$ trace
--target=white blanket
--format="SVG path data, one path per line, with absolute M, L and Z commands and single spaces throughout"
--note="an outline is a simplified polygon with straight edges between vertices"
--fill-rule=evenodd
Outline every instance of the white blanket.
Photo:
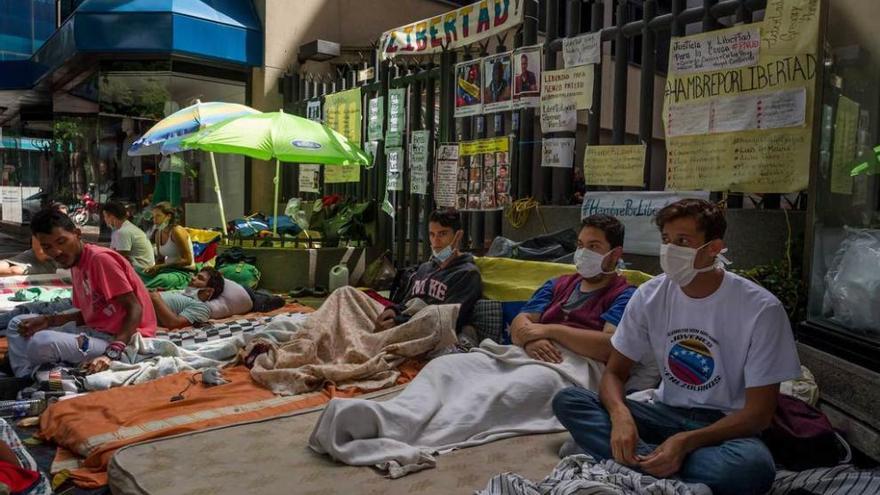
M 474 446 L 518 435 L 564 431 L 552 412 L 552 399 L 560 389 L 574 385 L 596 390 L 604 366 L 596 361 L 573 354 L 563 348 L 564 362 L 557 365 L 531 359 L 518 346 L 502 346 L 488 340 L 470 353 L 447 355 L 431 361 L 399 396 L 384 402 L 355 399 L 334 399 L 327 406 L 312 433 L 309 444 L 312 449 L 349 465 L 375 465 L 396 477 L 435 466 L 434 455 L 458 448 Z
M 193 348 L 183 348 L 163 338 L 145 338 L 138 334 L 126 349 L 124 359 L 112 362 L 110 369 L 100 373 L 89 375 L 84 378 L 84 386 L 87 391 L 104 390 L 114 387 L 138 384 L 183 371 L 203 370 L 210 367 L 221 367 L 235 362 L 239 352 L 252 340 L 256 338 L 267 339 L 279 344 L 292 340 L 308 316 L 304 314 L 292 314 L 288 316 L 274 318 L 273 324 L 255 332 L 198 344 Z

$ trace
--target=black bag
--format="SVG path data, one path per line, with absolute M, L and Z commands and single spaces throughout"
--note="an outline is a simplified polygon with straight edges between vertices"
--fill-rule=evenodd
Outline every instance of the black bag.
M 226 250 L 217 257 L 215 265 L 218 268 L 229 263 L 233 265 L 240 263 L 245 263 L 255 265 L 256 263 L 256 257 L 254 256 L 246 255 L 244 250 L 239 247 L 233 247 Z
M 777 408 L 770 427 L 762 433 L 762 439 L 773 455 L 775 462 L 790 470 L 799 471 L 820 467 L 830 467 L 847 461 L 851 454 L 849 446 L 834 429 L 826 415 L 811 405 L 799 399 L 782 394 L 778 395 Z
M 256 290 L 245 287 L 246 290 L 252 301 L 253 305 L 252 311 L 264 313 L 278 309 L 284 306 L 285 300 L 281 297 L 262 289 Z

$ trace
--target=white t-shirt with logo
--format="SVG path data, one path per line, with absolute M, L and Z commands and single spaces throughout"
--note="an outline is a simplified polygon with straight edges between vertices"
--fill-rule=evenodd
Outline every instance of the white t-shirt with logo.
M 677 284 L 661 275 L 640 286 L 627 305 L 624 315 L 612 338 L 613 347 L 631 360 L 638 361 L 648 352 L 653 352 L 661 371 L 662 382 L 656 397 L 664 404 L 676 407 L 714 409 L 729 413 L 743 408 L 745 404 L 745 389 L 775 384 L 801 376 L 800 365 L 788 317 L 780 301 L 765 289 L 735 274 L 726 271 L 722 283 L 716 292 L 705 298 L 694 299 L 686 295 Z

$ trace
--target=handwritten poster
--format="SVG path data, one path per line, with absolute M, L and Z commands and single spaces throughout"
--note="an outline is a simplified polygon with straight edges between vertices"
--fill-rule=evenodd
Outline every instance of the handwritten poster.
M 806 111 L 806 89 L 802 88 L 767 93 L 749 94 L 727 97 L 722 97 L 685 104 L 671 104 L 667 110 L 667 137 L 673 137 L 731 132 L 804 126 Z
M 452 208 L 456 206 L 456 191 L 459 163 L 459 146 L 456 144 L 445 144 L 437 147 L 436 163 L 434 171 L 435 176 L 434 183 L 434 199 L 438 207 L 443 207 Z
M 361 91 L 359 87 L 354 89 L 326 95 L 324 108 L 326 125 L 340 133 L 357 146 L 361 146 L 361 124 L 362 114 Z M 360 166 L 326 165 L 325 170 L 325 184 L 332 183 L 360 182 Z
M 576 102 L 572 97 L 567 99 L 558 99 L 542 102 L 540 119 L 541 123 L 541 129 L 543 133 L 560 132 L 575 131 L 577 127 L 577 113 Z
M 319 193 L 319 188 L 320 166 L 313 164 L 299 164 L 299 175 L 298 180 L 300 193 L 308 192 L 311 193 Z
M 698 35 L 672 39 L 670 57 L 670 71 L 679 74 L 685 74 L 753 66 L 757 64 L 761 45 L 759 29 L 750 24 L 747 29 L 738 28 L 715 31 Z
M 766 25 L 758 25 L 762 38 L 757 65 L 691 74 L 670 74 L 666 84 L 663 118 L 667 134 L 667 190 L 690 190 L 697 189 L 760 193 L 788 193 L 804 190 L 808 184 L 817 65 L 815 53 L 817 35 L 806 53 L 767 54 Z M 721 31 L 727 34 L 755 29 L 751 24 Z M 804 27 L 818 34 L 818 28 Z
M 592 102 L 594 69 L 592 65 L 543 72 L 543 85 L 541 97 L 542 109 L 544 104 L 561 100 L 574 100 L 577 110 L 588 110 L 592 108 Z
M 587 185 L 644 187 L 644 177 L 646 150 L 645 145 L 608 145 L 604 146 L 586 146 L 584 161 L 584 175 Z
M 832 153 L 831 184 L 831 192 L 838 194 L 853 194 L 853 179 L 851 175 L 851 171 L 856 154 L 858 123 L 860 109 L 859 104 L 844 96 L 839 96 L 836 112 Z
M 410 189 L 412 194 L 426 195 L 427 191 L 428 175 L 427 169 L 429 144 L 430 140 L 430 131 L 426 130 L 417 130 L 412 132 L 410 143 Z
M 654 222 L 657 212 L 667 205 L 686 198 L 709 200 L 709 193 L 704 191 L 684 192 L 669 191 L 665 192 L 645 191 L 605 192 L 589 191 L 584 196 L 581 214 L 582 218 L 595 214 L 606 214 L 618 218 L 625 227 L 626 239 L 624 247 L 624 253 L 658 256 L 660 247 L 661 237 Z
M 368 141 L 377 141 L 383 139 L 384 115 L 384 97 L 377 97 L 369 100 L 368 109 Z
M 386 180 L 387 178 L 386 189 L 389 191 L 403 191 L 403 175 L 404 153 L 402 148 L 390 148 L 386 150 L 387 169 Z
M 601 57 L 601 33 L 591 33 L 569 38 L 563 38 L 563 53 L 564 67 L 569 68 L 591 64 L 596 64 L 600 63 Z
M 406 127 L 406 106 L 407 90 L 402 88 L 389 90 L 388 95 L 389 100 L 388 105 L 388 123 L 386 137 L 386 146 L 393 147 L 402 145 L 404 132 Z
M 542 160 L 541 167 L 566 168 L 572 168 L 574 159 L 575 138 L 547 138 L 542 140 Z
M 762 39 L 762 55 L 772 55 L 783 56 L 795 53 L 811 53 L 815 52 L 819 29 L 820 0 L 768 0 L 761 29 Z

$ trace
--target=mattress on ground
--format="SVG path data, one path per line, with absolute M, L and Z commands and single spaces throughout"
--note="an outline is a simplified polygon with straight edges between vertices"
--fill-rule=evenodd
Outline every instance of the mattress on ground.
M 113 494 L 159 495 L 267 493 L 374 494 L 392 495 L 469 493 L 485 487 L 490 478 L 501 472 L 513 471 L 540 480 L 559 462 L 558 451 L 568 433 L 521 436 L 445 454 L 438 459 L 437 467 L 392 480 L 372 468 L 342 465 L 312 451 L 307 446 L 309 436 L 323 407 L 275 418 L 201 431 L 128 446 L 116 452 L 109 465 L 109 485 Z M 391 398 L 397 391 L 386 391 L 369 396 L 378 400 Z

